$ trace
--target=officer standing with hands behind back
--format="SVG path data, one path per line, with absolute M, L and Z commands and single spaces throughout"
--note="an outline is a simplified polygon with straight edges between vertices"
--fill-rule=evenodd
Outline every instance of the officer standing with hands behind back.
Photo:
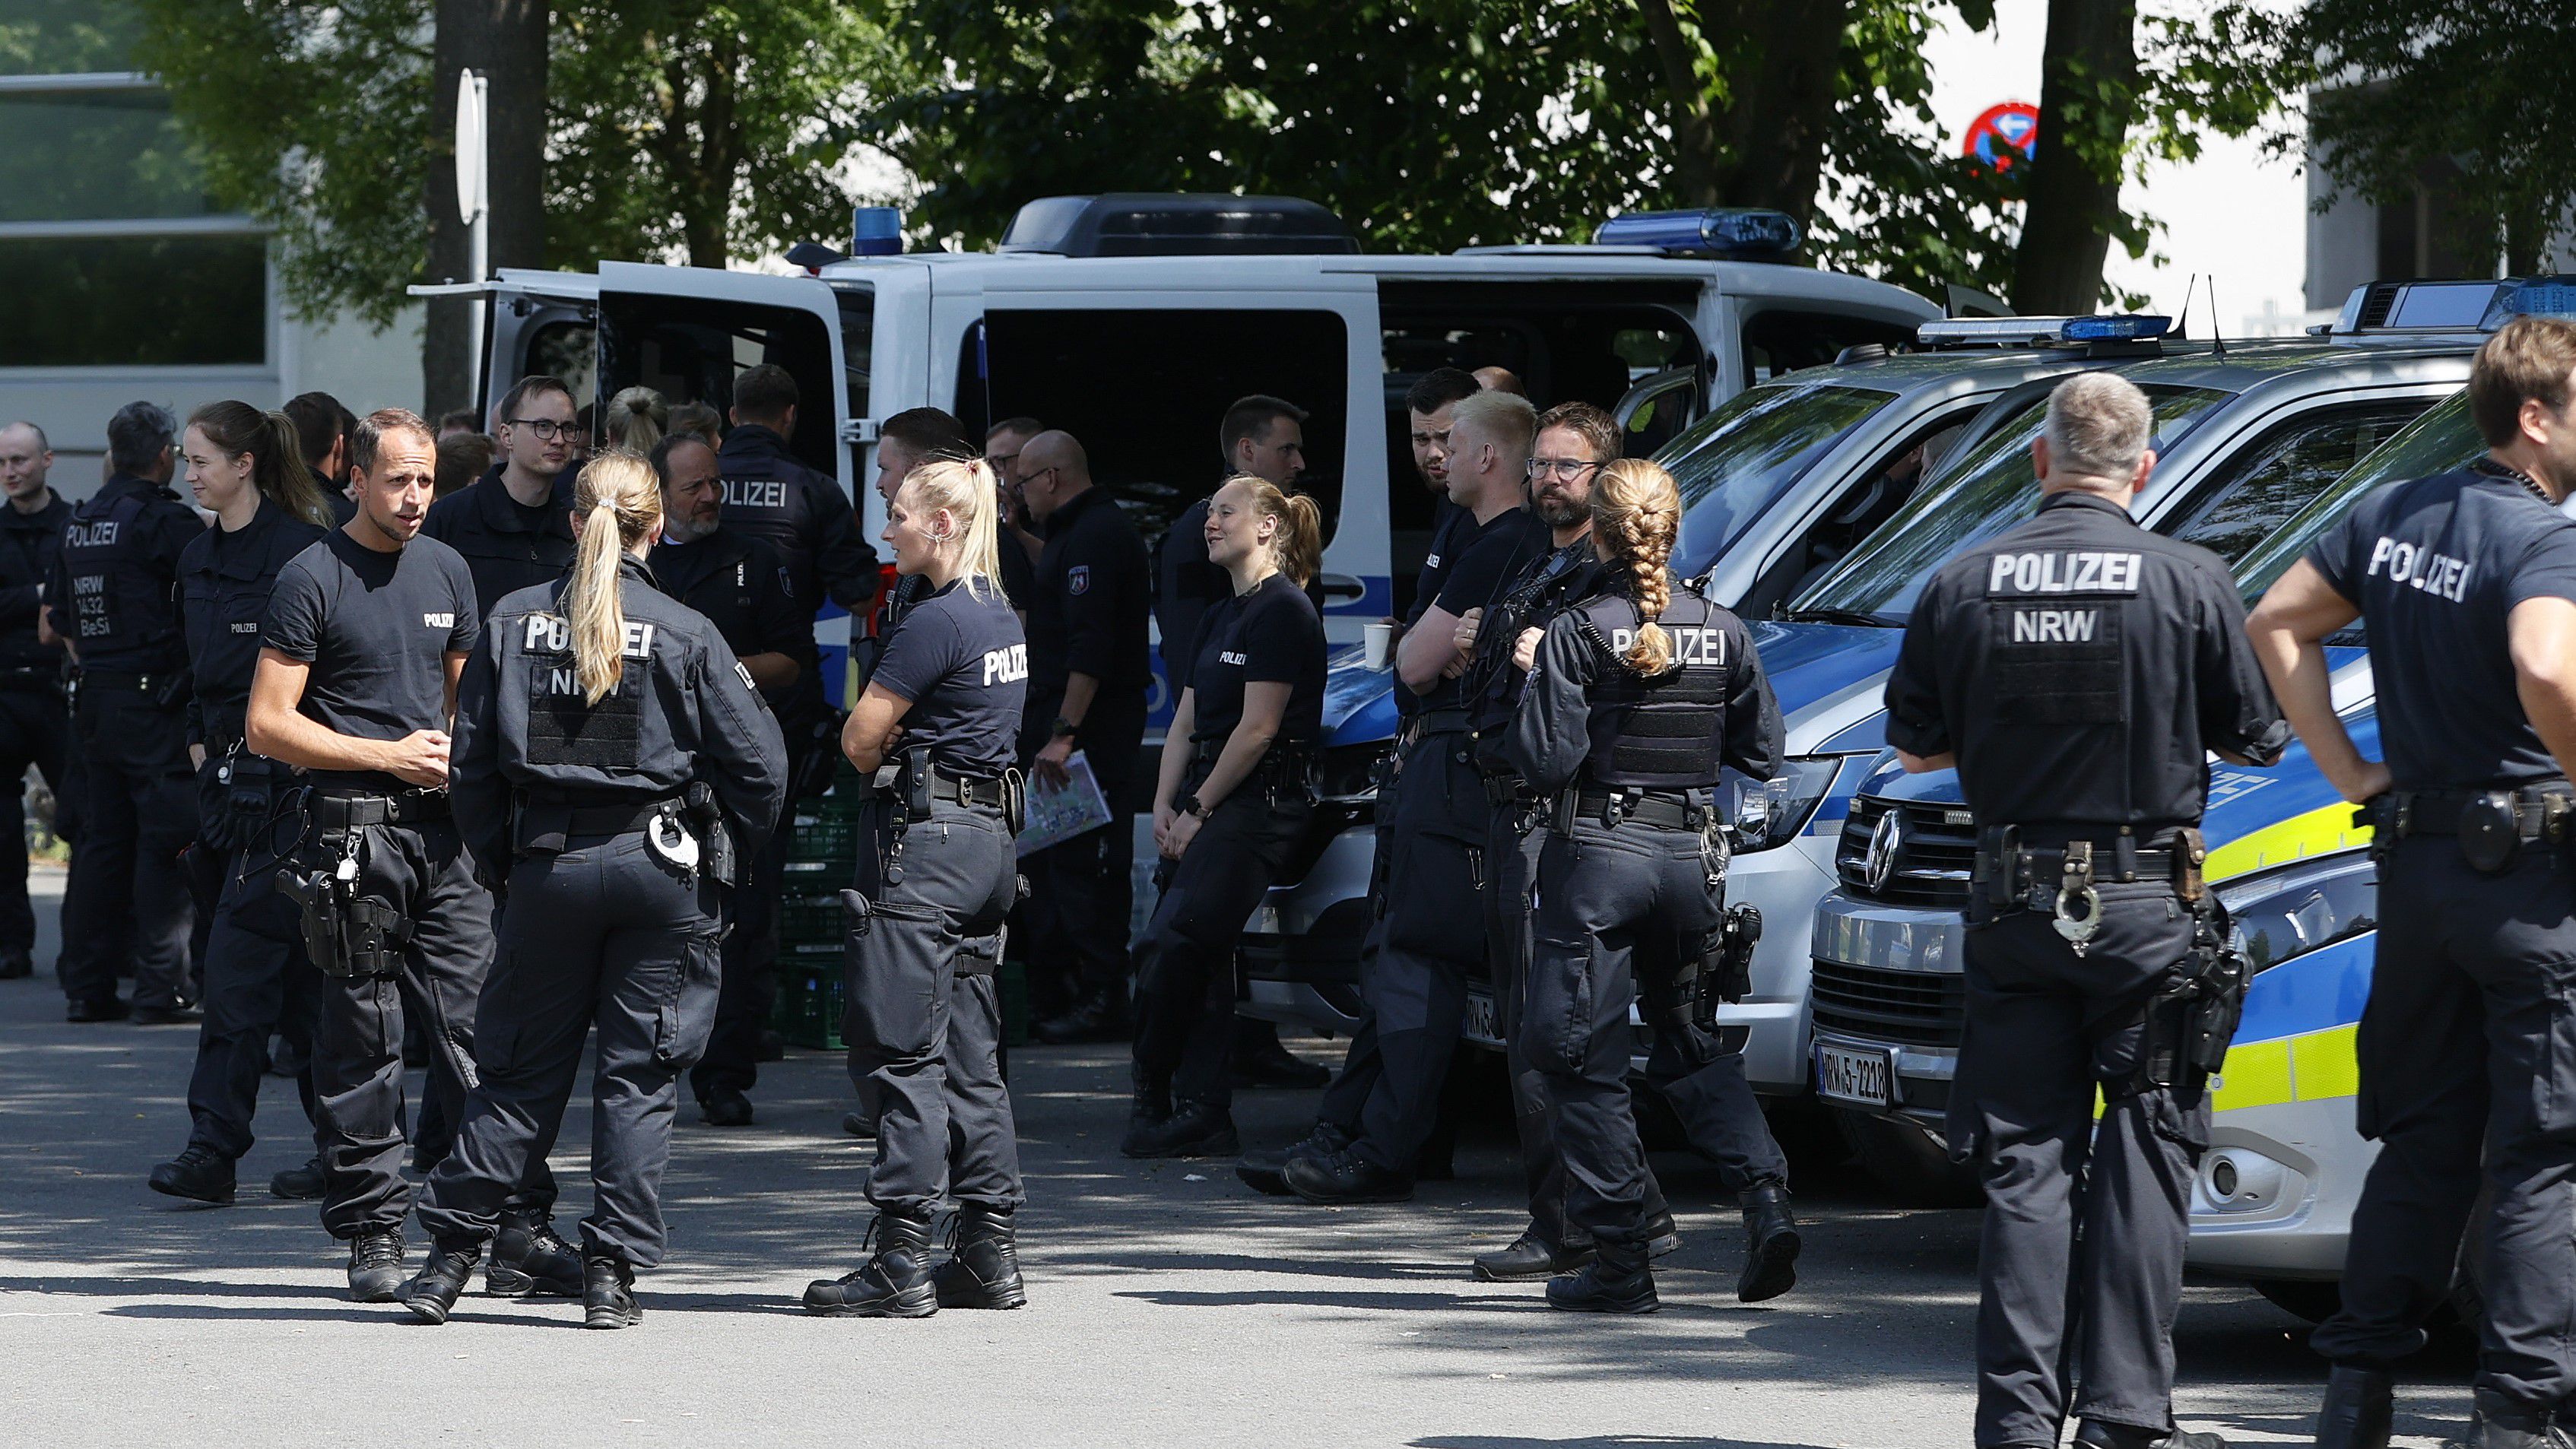
M 1983 1226 L 1975 1443 L 1983 1449 L 2056 1444 L 2069 1412 L 2082 1419 L 2076 1443 L 2096 1449 L 2220 1449 L 2224 1440 L 2175 1428 L 2170 1405 L 2189 1191 L 2210 1134 L 2209 1076 L 2221 1062 L 2244 984 L 2226 952 L 2226 922 L 2200 876 L 2207 751 L 2255 765 L 2275 761 L 2289 735 L 2245 641 L 2238 588 L 2214 554 L 2143 530 L 2127 509 L 2154 466 L 2149 401 L 2125 378 L 2088 372 L 2056 386 L 2032 457 L 2043 497 L 2037 515 L 1946 565 L 1917 600 L 1886 693 L 1889 740 L 1910 772 L 1955 767 L 1980 833 L 1966 934 L 1966 1035 L 1948 1108 L 1951 1152 L 1976 1164 L 1990 1199 Z
M 2527 1449 L 2566 1443 L 2552 1423 L 2576 1393 L 2576 1234 L 2576 1066 L 2565 1053 L 2576 1032 L 2576 854 L 2576 531 L 2558 507 L 2576 488 L 2576 324 L 2528 317 L 2508 324 L 2480 348 L 2467 388 L 2469 409 L 2490 452 L 2469 467 L 2373 491 L 2280 578 L 2254 613 L 2251 635 L 2292 722 L 2327 779 L 2373 824 L 2380 910 L 2370 991 L 2357 1036 L 2359 1131 L 2381 1144 L 2352 1217 L 2338 1311 L 2311 1339 L 2333 1366 L 2315 1441 L 2326 1449 L 2384 1449 L 2391 1432 L 2394 1365 L 2426 1344 L 2425 1319 L 2451 1297 L 2463 1236 L 2482 1191 L 2490 1193 L 2474 1271 L 2485 1300 L 2470 1445 Z M 2385 763 L 2362 758 L 2333 709 L 2322 640 L 2359 618 L 2367 625 Z

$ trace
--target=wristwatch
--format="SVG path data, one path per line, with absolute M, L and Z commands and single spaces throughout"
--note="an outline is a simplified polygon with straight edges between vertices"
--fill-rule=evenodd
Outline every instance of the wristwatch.
M 1067 738 L 1077 735 L 1079 727 L 1073 722 L 1058 714 L 1052 721 L 1049 738 Z
M 1179 798 L 1175 803 L 1175 810 L 1179 813 L 1204 818 L 1206 812 L 1199 798 L 1193 793 Z

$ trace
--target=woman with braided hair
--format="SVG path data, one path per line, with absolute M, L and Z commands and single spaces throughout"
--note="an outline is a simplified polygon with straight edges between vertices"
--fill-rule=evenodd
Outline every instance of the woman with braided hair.
M 1654 1038 L 1645 1076 L 1675 1109 L 1693 1146 L 1714 1159 L 1744 1207 L 1749 1257 L 1737 1290 L 1744 1302 L 1773 1298 L 1792 1287 L 1799 1240 L 1788 1204 L 1785 1161 L 1746 1082 L 1740 1051 L 1721 1045 L 1699 1003 L 1722 926 L 1727 848 L 1714 793 L 1724 766 L 1766 780 L 1778 770 L 1783 732 L 1778 708 L 1746 629 L 1731 613 L 1672 583 L 1668 568 L 1683 508 L 1673 477 L 1649 461 L 1608 463 L 1592 488 L 1593 546 L 1604 562 L 1603 591 L 1556 618 L 1546 629 L 1505 749 L 1540 799 L 1547 832 L 1538 860 L 1533 954 L 1517 1024 L 1524 1058 L 1544 1077 L 1566 1171 L 1567 1218 L 1598 1244 L 1593 1262 L 1548 1284 L 1550 1305 L 1576 1311 L 1645 1313 L 1657 1307 L 1643 1209 L 1648 1179 L 1629 1101 L 1630 1001 L 1641 997 Z

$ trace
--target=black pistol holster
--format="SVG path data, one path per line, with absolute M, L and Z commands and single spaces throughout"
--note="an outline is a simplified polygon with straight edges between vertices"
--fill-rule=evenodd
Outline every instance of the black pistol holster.
M 2232 947 L 2229 916 L 2200 874 L 2207 847 L 2199 830 L 2184 829 L 2177 847 L 2176 891 L 2194 919 L 2193 942 L 2174 981 L 2149 1001 L 2139 1077 L 2141 1087 L 2199 1086 L 2222 1069 L 2240 1023 L 2251 972 L 2248 961 Z
M 713 789 L 705 781 L 692 781 L 683 792 L 679 815 L 686 828 L 700 843 L 702 872 L 721 884 L 732 886 L 741 884 L 740 861 Z
M 355 834 L 343 837 L 342 853 L 309 868 L 299 863 L 280 866 L 276 878 L 277 888 L 300 907 L 301 928 L 309 958 L 320 973 L 335 978 L 380 978 L 398 975 L 403 963 L 403 948 L 412 934 L 412 923 L 384 901 L 359 894 L 359 841 Z

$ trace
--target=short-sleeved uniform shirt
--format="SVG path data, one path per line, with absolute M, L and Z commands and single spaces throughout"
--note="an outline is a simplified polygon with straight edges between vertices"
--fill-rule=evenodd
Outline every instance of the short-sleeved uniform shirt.
M 1551 529 L 1528 509 L 1515 507 L 1480 525 L 1467 513 L 1456 535 L 1463 549 L 1454 565 L 1447 569 L 1435 604 L 1458 618 L 1495 603 L 1524 568 L 1553 549 Z M 1417 708 L 1424 710 L 1457 709 L 1467 700 L 1465 677 L 1443 678 L 1417 697 Z
M 419 730 L 448 728 L 445 663 L 448 653 L 471 653 L 480 634 L 474 579 L 463 557 L 436 539 L 417 536 L 396 553 L 377 552 L 335 529 L 291 560 L 278 572 L 260 642 L 312 667 L 299 711 L 336 734 L 372 740 L 400 740 Z M 390 773 L 361 772 L 339 776 L 339 784 L 394 791 L 408 787 Z
M 2531 726 L 2520 700 L 2509 649 L 2508 616 L 2518 604 L 2538 596 L 2576 600 L 2576 525 L 2506 472 L 2472 468 L 2382 487 L 2366 497 L 2313 545 L 2306 558 L 2334 590 L 2360 609 L 2367 629 L 2383 748 L 2396 787 L 2408 790 L 2507 788 L 2560 778 L 2564 773 Z
M 1046 545 L 1036 566 L 1034 592 L 1028 605 L 1032 700 L 1051 705 L 1062 698 L 1071 672 L 1082 672 L 1101 682 L 1100 704 L 1141 715 L 1150 678 L 1147 625 L 1151 571 L 1144 544 L 1111 495 L 1096 486 L 1071 500 L 1046 520 Z
M 1289 683 L 1291 695 L 1272 748 L 1312 746 L 1320 736 L 1325 673 L 1325 640 L 1320 618 L 1306 592 L 1284 574 L 1275 573 L 1247 593 L 1229 596 L 1205 611 L 1186 684 L 1194 693 L 1193 742 L 1221 743 L 1241 721 L 1247 683 Z
M 569 569 L 575 546 L 569 518 L 578 469 L 567 467 L 552 482 L 549 496 L 534 506 L 518 503 L 503 480 L 506 463 L 497 463 L 478 481 L 432 504 L 420 533 L 448 545 L 465 558 L 477 589 L 477 619 L 488 616 L 501 599 L 517 590 L 555 581 Z
M 1955 752 L 1969 812 L 1986 826 L 2161 828 L 2197 824 L 2206 805 L 2206 752 L 2214 747 L 2263 764 L 2276 759 L 2290 736 L 2245 634 L 2242 598 L 2224 563 L 2207 550 L 2149 532 L 2116 502 L 2076 491 L 2049 494 L 2033 518 L 1966 552 L 1941 570 L 1918 598 L 1885 693 L 1890 743 L 1917 756 Z
M 1435 503 L 1435 514 L 1428 553 L 1417 575 L 1414 599 L 1402 621 L 1409 629 L 1436 602 L 1449 575 L 1456 567 L 1466 542 L 1476 527 L 1472 513 L 1443 497 Z
M 182 610 L 193 684 L 188 713 L 190 742 L 205 744 L 218 753 L 242 740 L 248 695 L 255 672 L 273 585 L 284 565 L 321 538 L 325 530 L 263 499 L 251 519 L 238 531 L 210 527 L 190 542 L 178 560 Z
M 933 766 L 952 777 L 996 778 L 1014 763 L 1028 674 L 1028 655 L 1023 632 L 1006 599 L 991 591 L 980 597 L 956 580 L 909 607 L 895 627 L 870 680 L 911 705 L 901 720 L 904 747 L 927 744 Z

